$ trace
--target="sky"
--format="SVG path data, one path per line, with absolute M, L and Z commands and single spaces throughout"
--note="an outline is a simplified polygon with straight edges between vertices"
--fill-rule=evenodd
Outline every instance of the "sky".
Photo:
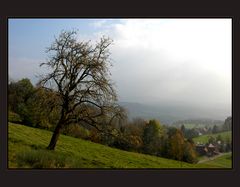
M 112 76 L 120 101 L 142 103 L 154 105 L 162 104 L 197 107 L 203 109 L 221 109 L 225 115 L 231 114 L 232 92 L 232 19 L 216 19 L 9 19 L 9 79 L 18 80 L 26 77 L 31 79 L 33 83 L 36 83 L 40 74 L 44 74 L 45 70 L 39 67 L 39 64 L 46 61 L 47 57 L 45 51 L 62 30 L 78 29 L 78 39 L 86 41 L 90 40 L 93 41 L 99 40 L 102 35 L 108 36 L 113 40 L 113 44 L 110 48 L 113 67 L 111 69 Z

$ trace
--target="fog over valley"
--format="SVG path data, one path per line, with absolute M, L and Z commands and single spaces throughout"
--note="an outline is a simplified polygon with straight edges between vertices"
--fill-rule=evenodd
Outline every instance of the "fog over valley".
M 9 80 L 18 80 L 22 78 L 29 78 L 35 84 L 38 80 L 37 76 L 48 71 L 47 69 L 39 68 L 39 64 L 45 61 L 47 57 L 44 50 L 51 44 L 53 37 L 58 35 L 60 31 L 75 28 L 79 31 L 78 40 L 94 42 L 104 35 L 109 37 L 113 40 L 113 44 L 110 48 L 113 67 L 110 67 L 111 77 L 117 92 L 120 104 L 126 108 L 129 113 L 129 118 L 140 117 L 147 119 L 155 118 L 164 123 L 170 124 L 178 120 L 197 118 L 202 118 L 224 120 L 226 117 L 231 116 L 232 102 L 232 41 L 231 19 L 73 19 L 52 19 L 47 21 L 43 19 L 36 20 L 20 20 L 20 22 L 10 19 L 9 26 Z
M 229 116 L 231 116 L 231 113 L 229 113 L 230 109 L 223 109 L 215 107 L 210 108 L 204 108 L 182 105 L 174 105 L 170 103 L 168 105 L 167 103 L 163 104 L 152 104 L 154 105 L 137 103 L 125 102 L 119 102 L 120 105 L 124 107 L 127 111 L 129 115 L 129 119 L 132 119 L 140 117 L 148 120 L 151 119 L 158 119 L 161 123 L 169 125 L 177 121 L 191 119 L 200 119 L 215 120 L 219 120 L 223 121 Z

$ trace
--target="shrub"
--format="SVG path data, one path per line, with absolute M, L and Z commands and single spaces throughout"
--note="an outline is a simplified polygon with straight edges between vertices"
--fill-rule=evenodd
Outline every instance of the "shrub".
M 20 115 L 18 115 L 18 114 L 11 111 L 9 111 L 8 116 L 8 121 L 10 122 L 17 123 L 21 123 L 22 121 Z
M 143 139 L 143 149 L 144 153 L 156 155 L 159 154 L 160 148 L 162 143 L 161 140 L 164 135 L 164 130 L 163 126 L 161 126 L 160 122 L 159 122 L 156 120 L 150 120 L 148 124 L 144 127 L 142 141 Z
M 197 163 L 198 161 L 197 159 L 197 155 L 195 149 L 194 150 L 194 145 L 192 144 L 188 141 L 186 141 L 184 145 L 183 160 L 184 161 L 190 163 Z
M 93 129 L 90 130 L 89 140 L 96 143 L 101 143 L 101 138 L 100 134 L 97 130 Z
M 64 134 L 75 137 L 75 138 L 88 139 L 89 139 L 90 135 L 89 129 L 88 131 L 86 128 L 85 128 L 77 124 L 70 124 L 70 125 L 65 128 L 64 127 L 63 134 Z

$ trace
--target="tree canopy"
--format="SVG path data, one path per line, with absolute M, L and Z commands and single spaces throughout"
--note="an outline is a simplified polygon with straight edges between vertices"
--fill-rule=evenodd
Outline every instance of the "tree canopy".
M 71 123 L 84 123 L 92 126 L 101 132 L 103 125 L 110 124 L 114 118 L 123 117 L 123 109 L 116 104 L 117 99 L 117 95 L 110 77 L 110 72 L 109 68 L 111 65 L 109 46 L 113 43 L 109 38 L 103 37 L 94 45 L 89 41 L 86 42 L 77 40 L 77 31 L 63 31 L 59 36 L 47 50 L 49 57 L 48 61 L 40 65 L 50 68 L 50 73 L 43 76 L 38 85 L 44 88 L 57 93 L 60 101 L 58 104 L 61 108 L 61 115 L 48 148 L 54 150 L 61 128 Z

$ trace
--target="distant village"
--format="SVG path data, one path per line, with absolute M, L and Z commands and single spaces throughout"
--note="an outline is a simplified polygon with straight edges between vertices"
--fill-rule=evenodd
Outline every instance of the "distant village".
M 206 156 L 210 157 L 218 155 L 221 153 L 225 152 L 229 152 L 231 149 L 231 148 L 227 143 L 223 143 L 220 141 L 216 142 L 218 143 L 210 143 L 202 144 L 198 142 L 196 145 L 196 150 L 200 157 L 201 156 Z
M 216 124 L 212 126 L 211 125 L 203 127 L 199 127 L 199 125 L 197 125 L 198 127 L 189 128 L 185 128 L 185 124 L 182 124 L 180 128 L 186 138 L 193 139 L 191 138 L 199 137 L 204 135 L 208 135 L 208 139 L 203 142 L 199 141 L 195 141 L 195 145 L 196 151 L 197 152 L 199 156 L 203 156 L 212 157 L 221 154 L 221 153 L 230 152 L 232 148 L 232 144 L 230 139 L 231 138 L 227 139 L 221 136 L 221 133 L 226 132 L 228 132 L 232 130 L 232 118 L 231 116 L 227 118 L 226 119 L 223 124 Z

